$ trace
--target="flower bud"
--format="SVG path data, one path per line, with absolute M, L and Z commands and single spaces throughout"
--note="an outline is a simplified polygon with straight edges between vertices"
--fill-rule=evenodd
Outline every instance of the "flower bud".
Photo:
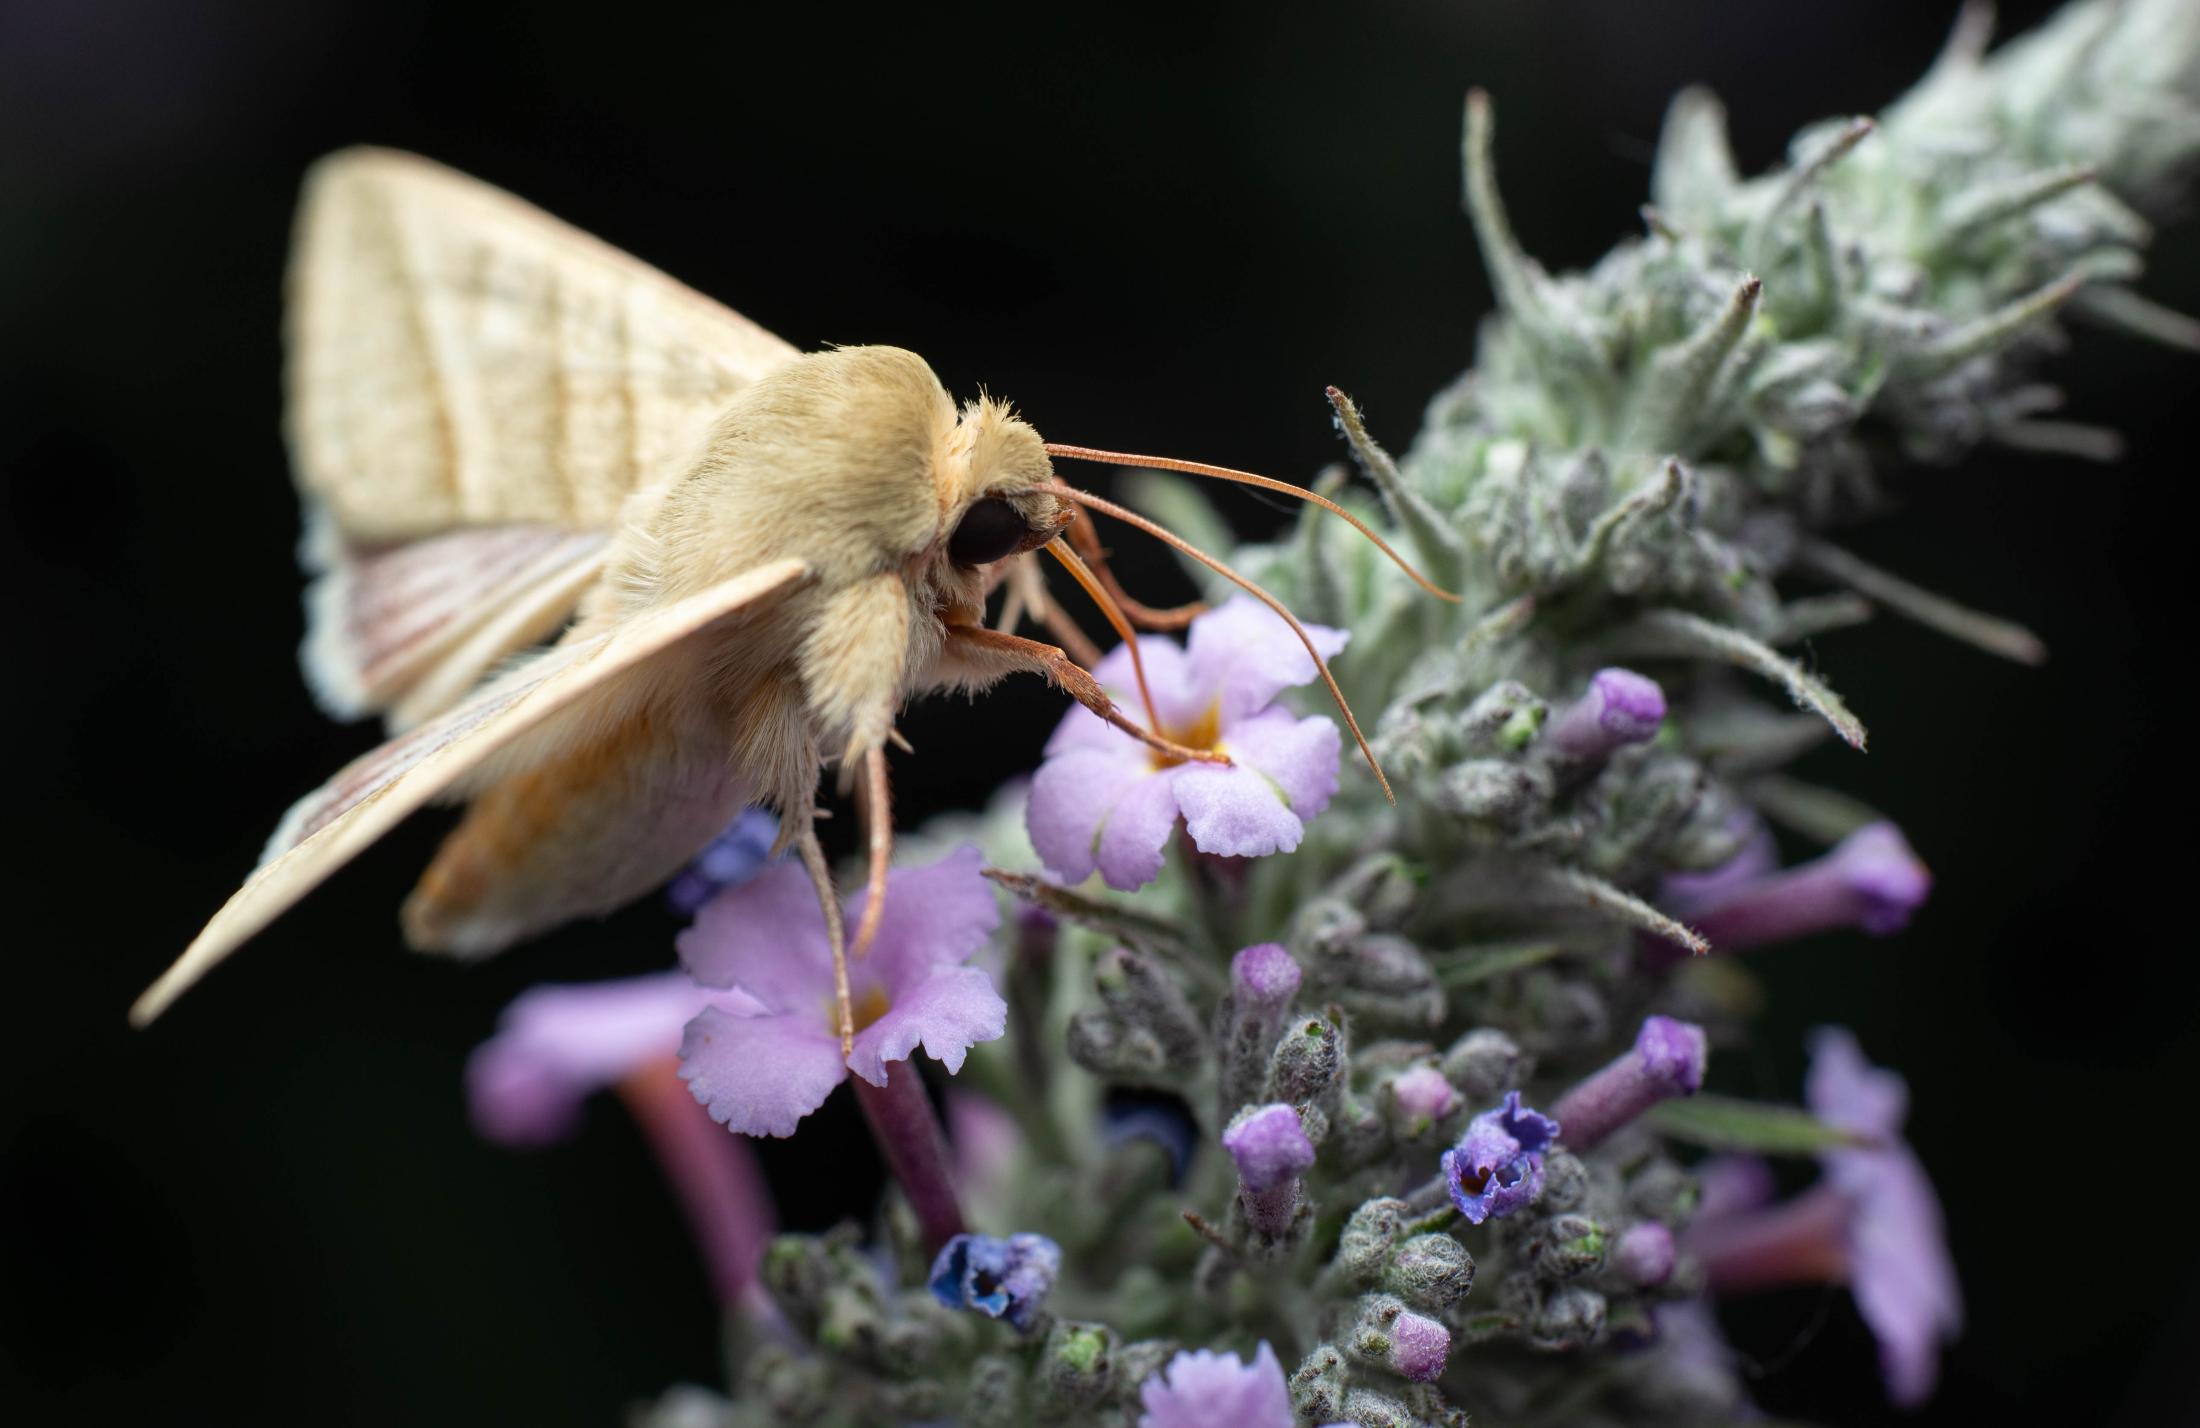
M 1468 760 L 1445 770 L 1427 796 L 1432 804 L 1455 817 L 1509 831 L 1523 827 L 1542 808 L 1550 787 L 1529 767 L 1495 758 Z
M 1703 1028 L 1663 1016 L 1651 1016 L 1644 1021 L 1633 1049 L 1569 1090 L 1552 1108 L 1565 1142 L 1577 1150 L 1590 1148 L 1661 1100 L 1692 1094 L 1701 1087 L 1707 1056 L 1707 1044 Z
M 1371 1293 L 1361 1298 L 1357 1320 L 1343 1342 L 1346 1353 L 1360 1362 L 1389 1371 L 1414 1382 L 1428 1382 L 1441 1375 L 1450 1347 L 1450 1332 L 1436 1320 L 1411 1311 L 1397 1296 Z
M 1043 1419 L 1054 1422 L 1081 1412 L 1105 1397 L 1116 1384 L 1114 1357 L 1116 1333 L 1104 1324 L 1060 1320 L 1047 1335 L 1034 1374 L 1035 1398 Z
M 1032 1421 L 1026 1401 L 1027 1378 L 1020 1360 L 1005 1354 L 988 1354 L 978 1358 L 968 1370 L 964 1413 L 960 1421 L 970 1428 L 1024 1428 Z
M 1289 1234 L 1300 1209 L 1300 1176 L 1315 1163 L 1315 1149 L 1301 1127 L 1299 1114 L 1288 1104 L 1277 1103 L 1241 1111 L 1221 1137 L 1239 1172 L 1239 1204 L 1249 1229 L 1263 1241 L 1281 1241 Z
M 1221 1053 L 1220 1114 L 1227 1115 L 1260 1094 L 1282 1026 L 1302 982 L 1300 966 L 1281 945 L 1264 942 L 1239 951 L 1231 962 L 1231 986 L 1218 1011 Z
M 1393 1198 L 1375 1198 L 1362 1202 L 1347 1220 L 1332 1260 L 1334 1270 L 1357 1284 L 1372 1284 L 1382 1275 L 1402 1235 L 1411 1211 L 1406 1201 Z
M 1475 1262 L 1464 1246 L 1451 1234 L 1427 1233 L 1413 1236 L 1397 1246 L 1382 1274 L 1382 1286 L 1416 1307 L 1439 1315 L 1464 1299 L 1471 1290 L 1475 1275 Z
M 1830 929 L 1853 926 L 1873 935 L 1885 935 L 1902 929 L 1930 892 L 1931 876 L 1893 823 L 1877 822 L 1858 829 L 1818 859 L 1724 891 L 1722 895 L 1683 910 L 1688 922 L 1719 951 L 1734 951 L 1795 938 Z
M 1529 1340 L 1535 1347 L 1553 1351 L 1569 1351 L 1588 1346 L 1603 1332 L 1608 1307 L 1605 1298 L 1595 1291 L 1578 1285 L 1568 1285 L 1557 1289 L 1542 1298 L 1526 1324 Z
M 1540 1202 L 1547 1213 L 1556 1214 L 1578 1209 L 1586 1200 L 1590 1185 L 1590 1173 L 1585 1163 L 1561 1144 L 1554 1144 L 1544 1155 L 1544 1189 Z
M 1596 672 L 1585 695 L 1552 720 L 1544 736 L 1546 744 L 1561 757 L 1579 764 L 1600 763 L 1619 748 L 1653 739 L 1666 713 L 1666 701 L 1656 682 L 1626 669 L 1608 668 Z
M 1629 1227 L 1621 1236 L 1612 1256 L 1612 1268 L 1622 1279 L 1639 1288 L 1653 1288 L 1664 1284 L 1671 1278 L 1676 1262 L 1676 1249 L 1672 1232 L 1663 1224 L 1654 1220 L 1639 1222 Z
M 1493 1028 L 1478 1028 L 1459 1037 L 1445 1053 L 1439 1066 L 1445 1077 L 1470 1104 L 1486 1104 L 1498 1098 L 1504 1091 L 1523 1084 L 1533 1073 L 1533 1062 L 1511 1037 Z
M 1381 1095 L 1394 1131 L 1402 1139 L 1415 1139 L 1429 1133 L 1450 1116 L 1461 1102 L 1451 1083 L 1434 1066 L 1423 1063 L 1410 1068 L 1385 1084 Z
M 1269 1064 L 1266 1089 L 1268 1099 L 1298 1106 L 1325 1107 L 1333 1102 L 1343 1070 L 1342 1036 L 1338 1028 L 1324 1018 L 1314 1017 L 1295 1022 L 1279 1040 Z
M 1490 686 L 1469 705 L 1462 719 L 1462 733 L 1469 746 L 1504 751 L 1516 751 L 1531 742 L 1541 727 L 1547 713 L 1546 703 L 1518 681 L 1504 680 Z
M 1149 1033 L 1172 1065 L 1189 1063 L 1201 1055 L 1204 1039 L 1200 1025 L 1176 979 L 1151 956 L 1125 947 L 1112 948 L 1098 959 L 1094 972 L 1095 987 L 1103 1004 L 1126 1026 Z
M 1585 1215 L 1570 1213 L 1553 1216 L 1542 1223 L 1526 1247 L 1526 1258 L 1540 1276 L 1553 1279 L 1575 1278 L 1601 1268 L 1606 1260 L 1608 1237 L 1600 1224 Z
M 1288 1382 L 1293 1407 L 1299 1422 L 1329 1423 L 1345 1418 L 1345 1400 L 1349 1390 L 1349 1370 L 1343 1354 L 1333 1343 L 1323 1342 L 1316 1345 L 1293 1372 Z

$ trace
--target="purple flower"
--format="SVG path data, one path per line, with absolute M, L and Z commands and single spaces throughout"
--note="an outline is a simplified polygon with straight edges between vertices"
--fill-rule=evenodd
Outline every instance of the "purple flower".
M 955 1073 L 971 1045 L 1004 1035 L 1007 1008 L 983 970 L 960 965 L 984 945 L 1000 920 L 995 894 L 980 875 L 981 853 L 967 845 L 928 867 L 897 869 L 890 875 L 885 912 L 870 953 L 849 966 L 857 1029 L 853 1051 L 843 1058 L 836 1028 L 832 966 L 823 918 L 804 870 L 788 862 L 773 865 L 747 884 L 713 898 L 676 942 L 682 963 L 706 986 L 736 988 L 755 1000 L 756 1010 L 710 1005 L 688 1024 L 680 1049 L 682 1078 L 715 1119 L 741 1134 L 787 1136 L 851 1071 L 875 1087 L 887 1084 L 886 1062 L 908 1059 L 919 1046 Z
M 1642 1024 L 1634 1048 L 1563 1094 L 1552 1113 L 1566 1129 L 1565 1140 L 1574 1149 L 1590 1148 L 1661 1100 L 1695 1093 L 1701 1086 L 1707 1058 L 1707 1040 L 1701 1027 L 1662 1016 L 1649 1016 Z
M 1695 1218 L 1707 1222 L 1761 1207 L 1773 1200 L 1776 1189 L 1773 1171 L 1768 1161 L 1754 1155 L 1737 1153 L 1715 1155 L 1697 1166 L 1695 1172 L 1699 1190 Z
M 1518 1091 L 1509 1092 L 1503 1106 L 1473 1117 L 1459 1143 L 1442 1155 L 1440 1165 L 1456 1207 L 1469 1222 L 1478 1225 L 1492 1218 L 1502 1218 L 1534 1202 L 1543 1185 L 1544 1153 L 1560 1132 L 1560 1123 L 1522 1105 Z
M 1784 1203 L 1715 1215 L 1700 1213 L 1686 1235 L 1687 1248 L 1702 1263 L 1711 1287 L 1726 1293 L 1797 1283 L 1845 1282 L 1879 1345 L 1882 1371 L 1892 1400 L 1914 1407 L 1928 1398 L 1936 1381 L 1940 1345 L 1956 1336 L 1962 1324 L 1961 1296 L 1945 1241 L 1940 1206 L 1922 1166 L 1899 1135 L 1907 1104 L 1902 1078 L 1865 1062 L 1853 1038 L 1845 1031 L 1825 1028 L 1814 1035 L 1806 1098 L 1821 1119 L 1877 1143 L 1837 1148 L 1822 1156 L 1826 1173 L 1812 1189 Z
M 930 1291 L 946 1307 L 971 1309 L 996 1319 L 1004 1319 L 1020 1331 L 1028 1330 L 1060 1273 L 1062 1251 L 1053 1239 L 1034 1233 L 1020 1233 L 1004 1238 L 960 1233 L 948 1241 L 934 1261 L 929 1280 Z
M 1930 891 L 1931 875 L 1893 824 L 1881 821 L 1858 829 L 1816 860 L 1718 891 L 1679 911 L 1719 951 L 1732 951 L 1795 938 L 1830 929 L 1853 926 L 1877 936 L 1901 930 Z
M 1239 597 L 1195 619 L 1186 648 L 1154 636 L 1138 643 L 1163 734 L 1181 744 L 1228 754 L 1232 765 L 1166 764 L 1154 751 L 1080 707 L 1072 709 L 1050 740 L 1027 805 L 1027 825 L 1034 847 L 1050 871 L 1074 883 L 1098 871 L 1109 886 L 1130 891 L 1157 877 L 1167 837 L 1181 815 L 1195 848 L 1210 854 L 1249 858 L 1297 848 L 1307 819 L 1325 809 L 1337 786 L 1340 735 L 1328 718 L 1297 716 L 1273 703 L 1284 690 L 1316 678 L 1316 666 L 1285 622 L 1250 597 Z M 1141 711 L 1128 650 L 1120 646 L 1102 659 L 1093 673 L 1136 718 Z M 1308 625 L 1308 633 L 1326 660 L 1346 646 L 1346 632 Z
M 1653 739 L 1667 711 L 1661 688 L 1652 680 L 1623 668 L 1606 668 L 1595 673 L 1586 694 L 1554 718 L 1545 736 L 1550 745 L 1566 758 L 1584 763 L 1600 762 L 1620 747 Z
M 1408 1310 L 1400 1314 L 1392 1329 L 1391 1366 L 1403 1377 L 1416 1382 L 1432 1382 L 1442 1375 L 1450 1346 L 1450 1332 L 1440 1322 Z
M 1163 1371 L 1147 1379 L 1139 1390 L 1144 1411 L 1137 1422 L 1141 1428 L 1293 1428 L 1296 1423 L 1283 1371 L 1270 1346 L 1263 1340 L 1249 1366 L 1235 1354 L 1202 1350 L 1177 1353 Z
M 473 1052 L 465 1073 L 473 1123 L 485 1138 L 507 1145 L 543 1145 L 564 1138 L 576 1127 L 585 1097 L 678 1052 L 683 1027 L 706 1008 L 717 1007 L 733 1015 L 753 1015 L 763 1008 L 743 991 L 708 991 L 680 972 L 587 984 L 540 985 L 522 994 L 503 1012 L 497 1033 Z
M 614 1085 L 641 1126 L 682 1205 L 722 1303 L 743 1303 L 756 1313 L 771 1312 L 755 1281 L 756 1267 L 776 1219 L 770 1195 L 750 1147 L 716 1128 L 675 1076 L 675 1057 L 684 1025 L 707 1007 L 745 1016 L 761 1009 L 744 992 L 710 992 L 675 972 L 595 984 L 539 986 L 519 996 L 502 1016 L 497 1034 L 477 1049 L 467 1064 L 467 1089 L 474 1123 L 485 1137 L 507 1144 L 540 1144 L 561 1138 L 575 1128 L 584 1098 L 595 1090 Z
M 1237 1169 L 1243 1185 L 1261 1191 L 1294 1180 L 1314 1163 L 1315 1149 L 1305 1134 L 1297 1112 L 1289 1105 L 1278 1103 L 1251 1110 L 1239 1116 L 1221 1138 Z
M 777 816 L 762 808 L 752 807 L 744 809 L 669 885 L 666 896 L 676 911 L 690 915 L 717 893 L 748 881 L 769 864 L 780 826 Z
M 1643 1221 L 1630 1226 L 1620 1237 L 1612 1256 L 1612 1267 L 1622 1278 L 1639 1287 L 1655 1287 L 1663 1284 L 1670 1278 L 1675 1267 L 1677 1253 L 1674 1237 L 1666 1225 L 1656 1221 Z
M 1239 1172 L 1241 1204 L 1248 1224 L 1257 1232 L 1274 1240 L 1288 1232 L 1298 1207 L 1300 1177 L 1315 1162 L 1315 1148 L 1304 1132 L 1298 1113 L 1288 1104 L 1277 1103 L 1242 1111 L 1224 1132 L 1222 1142 Z
M 1457 1092 L 1438 1068 L 1424 1063 L 1411 1067 L 1388 1083 L 1389 1101 L 1393 1122 L 1399 1133 L 1410 1138 L 1425 1134 L 1450 1116 L 1459 1102 Z
M 1302 979 L 1301 969 L 1286 949 L 1277 943 L 1260 943 L 1243 948 L 1232 957 L 1231 980 L 1233 994 L 1245 1006 L 1280 1012 L 1298 992 Z
M 1668 874 L 1660 883 L 1659 904 L 1677 916 L 1687 917 L 1696 910 L 1711 906 L 1779 871 L 1779 853 L 1770 829 L 1753 812 L 1737 812 L 1727 824 L 1735 836 L 1735 851 L 1726 861 L 1706 870 Z
M 1953 1340 L 1963 1327 L 1961 1293 L 1945 1240 L 1941 1206 L 1921 1163 L 1900 1135 L 1907 1108 L 1907 1088 L 1899 1074 L 1870 1066 L 1850 1032 L 1825 1027 L 1813 1034 L 1806 1097 L 1812 1109 L 1829 1123 L 1878 1140 L 1876 1146 L 1834 1149 L 1824 1157 L 1828 1180 L 1852 1200 L 1856 1208 L 1848 1233 L 1851 1290 L 1860 1311 L 1879 1343 L 1883 1374 L 1893 1401 L 1906 1406 L 1922 1403 L 1935 1387 L 1940 1343 Z

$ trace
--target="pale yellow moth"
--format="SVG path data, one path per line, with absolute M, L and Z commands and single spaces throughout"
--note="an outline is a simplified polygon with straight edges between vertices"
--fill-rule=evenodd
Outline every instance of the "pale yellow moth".
M 470 805 L 402 909 L 405 940 L 420 949 L 476 957 L 579 916 L 603 914 L 661 884 L 749 802 L 772 806 L 818 887 L 836 959 L 843 1040 L 852 1032 L 838 904 L 814 827 L 816 782 L 827 761 L 863 778 L 872 874 L 856 952 L 877 922 L 891 842 L 885 750 L 903 702 L 928 689 L 979 689 L 1016 670 L 1039 672 L 1167 759 L 1216 758 L 1133 723 L 1064 650 L 1014 634 L 1020 614 L 1089 649 L 1047 595 L 1030 553 L 1045 547 L 1091 592 L 1126 639 L 1132 631 L 1079 504 L 1121 516 L 1217 567 L 1291 619 L 1266 593 L 1136 515 L 1057 481 L 1048 454 L 1190 470 L 1331 503 L 1283 483 L 1213 467 L 1048 445 L 998 400 L 955 405 L 923 359 L 890 346 L 803 353 L 735 313 L 505 193 L 409 154 L 354 148 L 321 160 L 305 182 L 289 278 L 287 430 L 308 522 L 308 679 L 325 708 L 345 718 L 381 714 L 392 736 L 292 807 L 248 880 L 131 1011 L 140 1024 L 409 813 L 433 801 Z M 988 594 L 1011 580 L 1002 628 L 985 624 Z M 1189 616 L 1127 603 L 1142 623 L 1167 627 Z

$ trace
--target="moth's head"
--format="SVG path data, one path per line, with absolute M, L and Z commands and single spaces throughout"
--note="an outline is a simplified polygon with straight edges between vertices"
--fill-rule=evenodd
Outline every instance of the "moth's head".
M 1039 433 L 1002 401 L 984 395 L 964 406 L 952 426 L 943 431 L 933 470 L 941 511 L 940 538 L 929 553 L 935 562 L 933 577 L 957 605 L 981 604 L 1003 561 L 1048 543 L 1073 521 L 1073 508 L 1041 487 L 1057 479 Z

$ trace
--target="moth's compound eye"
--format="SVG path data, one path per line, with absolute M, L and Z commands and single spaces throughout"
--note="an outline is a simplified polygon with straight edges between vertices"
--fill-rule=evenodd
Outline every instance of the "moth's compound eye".
M 1030 532 L 1023 518 L 1005 499 L 985 498 L 973 504 L 966 512 L 947 542 L 947 554 L 953 564 L 963 567 L 973 567 L 990 563 L 1011 554 Z

